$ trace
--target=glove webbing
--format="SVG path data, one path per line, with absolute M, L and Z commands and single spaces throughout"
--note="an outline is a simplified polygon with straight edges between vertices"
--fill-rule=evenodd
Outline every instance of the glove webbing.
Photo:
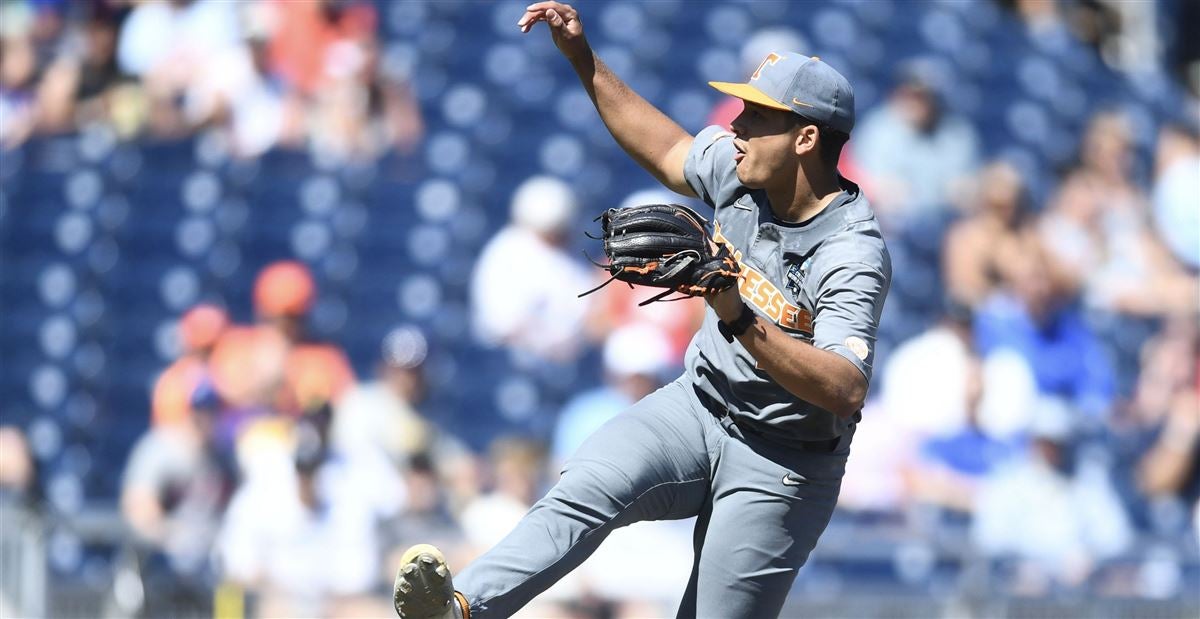
M 639 303 L 639 307 L 655 302 L 677 301 L 704 295 L 711 290 L 703 281 L 693 284 L 682 285 L 664 291 Z M 621 273 L 630 271 L 641 274 L 651 273 L 658 268 L 660 262 L 650 262 L 640 267 L 629 265 L 620 268 L 601 284 L 577 295 L 577 299 L 594 293 L 618 278 Z M 700 259 L 699 254 L 691 249 L 667 257 L 667 262 L 675 261 L 677 256 L 685 256 L 665 274 L 670 278 Z M 735 278 L 739 277 L 739 270 L 731 255 L 727 253 L 721 258 L 726 268 L 705 274 L 705 281 L 720 276 Z M 585 252 L 585 256 L 590 262 L 598 267 L 608 270 L 610 266 L 592 260 Z M 673 298 L 667 298 L 670 294 L 678 292 L 681 296 Z M 634 288 L 633 283 L 626 283 L 630 288 Z

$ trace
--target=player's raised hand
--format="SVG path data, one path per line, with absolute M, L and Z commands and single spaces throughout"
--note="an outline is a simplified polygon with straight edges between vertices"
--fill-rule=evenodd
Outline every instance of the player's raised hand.
M 583 32 L 583 27 L 576 10 L 569 5 L 552 1 L 537 2 L 528 6 L 524 14 L 517 24 L 521 31 L 527 33 L 540 21 L 547 23 L 556 46 L 569 59 L 574 59 L 588 52 L 589 48 Z

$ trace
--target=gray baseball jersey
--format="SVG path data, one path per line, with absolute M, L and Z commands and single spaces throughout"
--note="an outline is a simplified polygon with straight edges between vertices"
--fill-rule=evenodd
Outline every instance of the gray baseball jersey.
M 732 134 L 714 125 L 698 133 L 685 164 L 686 181 L 702 200 L 714 208 L 714 237 L 731 244 L 746 276 L 739 287 L 742 298 L 762 317 L 772 321 L 792 336 L 845 357 L 870 381 L 877 328 L 890 283 L 891 263 L 880 229 L 866 198 L 855 184 L 842 179 L 843 191 L 823 211 L 809 221 L 788 224 L 775 218 L 764 191 L 745 188 L 737 178 Z M 687 373 L 702 392 L 724 405 L 735 419 L 782 442 L 825 440 L 840 436 L 860 415 L 845 420 L 789 393 L 769 376 L 738 341 L 727 342 L 718 329 L 718 318 L 710 308 L 684 359 Z

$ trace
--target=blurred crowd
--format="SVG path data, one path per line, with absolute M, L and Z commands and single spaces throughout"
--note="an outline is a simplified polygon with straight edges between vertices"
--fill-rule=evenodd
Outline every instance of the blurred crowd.
M 170 139 L 212 128 L 224 133 L 234 153 L 252 157 L 275 147 L 313 147 L 340 159 L 371 156 L 388 149 L 409 150 L 422 138 L 421 113 L 410 91 L 403 63 L 381 63 L 376 4 L 361 0 L 321 0 L 307 3 L 278 0 L 215 1 L 207 0 L 40 0 L 0 3 L 0 146 L 12 147 L 33 135 L 60 135 L 98 122 L 113 127 L 122 138 Z
M 549 437 L 500 436 L 481 455 L 422 413 L 430 339 L 414 325 L 400 325 L 383 336 L 372 375 L 357 377 L 339 346 L 310 337 L 307 327 L 317 290 L 313 274 L 299 261 L 278 261 L 261 270 L 252 289 L 255 324 L 235 325 L 220 306 L 200 303 L 183 314 L 177 324 L 181 355 L 160 374 L 153 389 L 150 428 L 134 447 L 126 465 L 120 504 L 122 514 L 141 544 L 145 590 L 158 592 L 142 601 L 148 614 L 171 608 L 206 609 L 219 582 L 246 595 L 260 616 L 385 616 L 388 611 L 387 585 L 400 551 L 417 540 L 439 544 L 459 566 L 499 541 L 543 493 L 563 462 L 593 430 L 674 376 L 704 307 L 698 299 L 633 312 L 642 291 L 617 291 L 603 295 L 593 308 L 576 299 L 576 294 L 595 285 L 597 269 L 582 264 L 564 245 L 579 205 L 568 185 L 552 177 L 533 177 L 520 186 L 511 200 L 511 223 L 496 234 L 482 254 L 472 280 L 473 335 L 481 344 L 511 351 L 514 362 L 559 367 L 578 361 L 586 349 L 599 347 L 604 379 L 598 387 L 580 392 L 566 401 Z M 609 612 L 618 599 L 625 609 L 660 614 L 684 584 L 689 570 L 690 530 L 675 525 L 659 532 L 636 528 L 617 534 L 595 561 L 558 587 L 535 612 L 571 615 Z M 544 266 L 540 277 L 515 281 L 491 270 L 534 261 Z M 610 570 L 634 552 L 648 557 L 645 570 Z M 666 563 L 648 559 L 666 550 Z
M 1016 161 L 985 156 L 976 126 L 944 105 L 948 86 L 926 62 L 905 63 L 883 103 L 863 111 L 840 168 L 865 189 L 889 237 L 929 246 L 933 273 L 897 269 L 895 280 L 932 276 L 943 296 L 917 332 L 900 332 L 884 355 L 854 443 L 839 507 L 843 515 L 901 524 L 915 538 L 934 537 L 940 522 L 964 526 L 974 553 L 1011 563 L 1013 590 L 1032 595 L 1091 588 L 1114 594 L 1168 598 L 1183 589 L 1175 540 L 1200 536 L 1200 144 L 1195 117 L 1165 123 L 1153 139 L 1153 159 L 1138 158 L 1132 121 L 1116 107 L 1092 114 L 1052 188 L 1034 193 Z M 178 319 L 179 357 L 160 373 L 152 390 L 148 429 L 126 461 L 119 509 L 142 549 L 143 612 L 210 605 L 214 588 L 246 599 L 263 616 L 388 616 L 390 578 L 401 550 L 415 542 L 438 543 L 457 567 L 498 541 L 553 482 L 562 463 L 594 429 L 675 376 L 705 307 L 699 300 L 637 306 L 650 292 L 616 286 L 577 299 L 603 279 L 571 246 L 588 214 L 570 185 L 549 175 L 524 180 L 509 199 L 509 220 L 483 247 L 470 282 L 470 334 L 480 346 L 505 350 L 514 364 L 557 371 L 597 361 L 598 385 L 563 398 L 542 436 L 502 436 L 480 454 L 425 413 L 427 363 L 436 339 L 406 323 L 381 336 L 371 375 L 358 377 L 338 343 L 315 339 L 307 328 L 318 286 L 306 263 L 284 260 L 262 269 L 253 287 L 254 324 L 236 324 L 221 305 L 197 304 Z M 422 138 L 422 119 L 402 67 L 381 62 L 373 2 L 40 0 L 0 3 L 0 147 L 102 121 L 126 138 L 169 139 L 207 128 L 222 132 L 239 155 L 251 157 L 277 147 L 308 146 L 348 159 L 415 147 Z M 596 556 L 539 602 L 538 616 L 656 616 L 669 612 L 688 576 L 691 549 L 688 523 L 636 525 L 615 533 Z M 35 471 L 19 430 L 0 428 L 0 489 L 36 493 Z M 785 29 L 771 29 L 742 50 L 748 73 L 769 47 L 809 49 L 807 42 Z M 681 200 L 658 189 L 630 192 L 623 205 Z M 732 100 L 716 104 L 709 121 L 726 125 L 740 109 Z M 1016 2 L 1029 27 L 1047 24 L 1037 3 Z M 1145 539 L 1167 540 L 1161 555 L 1145 558 Z M 883 331 L 904 301 L 893 291 Z M 514 275 L 515 265 L 535 265 L 537 274 Z
M 1011 161 L 980 161 L 972 126 L 941 111 L 937 84 L 907 71 L 886 104 L 866 117 L 854 142 L 855 164 L 885 226 L 897 234 L 938 221 L 941 276 L 945 292 L 941 318 L 931 328 L 902 342 L 883 365 L 882 384 L 863 415 L 840 505 L 855 511 L 937 509 L 944 517 L 968 519 L 972 542 L 987 556 L 1017 558 L 1016 582 L 1021 591 L 1040 594 L 1090 583 L 1114 592 L 1150 595 L 1181 585 L 1179 572 L 1137 577 L 1101 569 L 1105 562 L 1139 550 L 1141 534 L 1176 535 L 1192 526 L 1200 534 L 1200 337 L 1198 333 L 1200 246 L 1200 143 L 1194 123 L 1166 124 L 1157 136 L 1151 174 L 1139 177 L 1129 121 L 1116 109 L 1096 112 L 1080 139 L 1074 163 L 1063 170 L 1044 204 L 1034 201 Z

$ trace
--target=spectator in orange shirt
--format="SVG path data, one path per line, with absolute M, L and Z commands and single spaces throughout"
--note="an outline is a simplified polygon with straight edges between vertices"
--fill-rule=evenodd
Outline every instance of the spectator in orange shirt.
M 316 95 L 329 78 L 331 49 L 342 40 L 362 41 L 374 38 L 377 25 L 375 8 L 366 2 L 351 2 L 335 0 L 320 0 L 316 2 L 295 2 L 278 0 L 271 5 L 276 23 L 270 49 L 272 63 L 277 71 L 296 88 L 305 94 Z
M 228 327 L 228 317 L 224 310 L 214 305 L 200 304 L 187 311 L 179 322 L 179 334 L 183 354 L 165 369 L 156 381 L 152 394 L 152 425 L 157 426 L 176 424 L 187 420 L 191 414 L 191 402 L 194 391 L 208 375 L 208 361 L 216 343 Z
M 282 261 L 268 265 L 260 274 L 254 287 L 254 305 L 261 327 L 278 333 L 285 342 L 286 347 L 279 384 L 271 400 L 276 411 L 297 414 L 309 412 L 334 403 L 355 381 L 354 373 L 343 351 L 335 345 L 312 341 L 307 334 L 306 321 L 317 291 L 309 270 L 302 264 L 292 261 Z

